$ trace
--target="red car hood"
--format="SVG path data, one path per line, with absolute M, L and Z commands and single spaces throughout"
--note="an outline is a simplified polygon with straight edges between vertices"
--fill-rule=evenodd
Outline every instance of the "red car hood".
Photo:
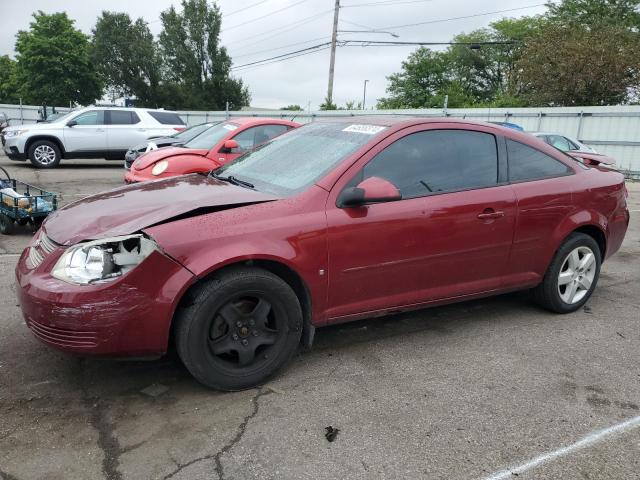
M 571 156 L 576 157 L 580 160 L 584 160 L 586 164 L 596 165 L 600 164 L 611 165 L 615 165 L 615 160 L 611 157 L 601 154 L 592 153 L 576 151 L 570 153 Z
M 91 240 L 134 233 L 144 228 L 196 211 L 205 211 L 277 200 L 276 196 L 233 185 L 198 174 L 186 175 L 126 186 L 86 198 L 64 207 L 51 215 L 44 224 L 45 233 L 56 242 L 65 245 L 71 245 L 84 240 Z
M 136 170 L 143 170 L 159 161 L 169 157 L 188 154 L 191 155 L 206 156 L 209 150 L 199 149 L 190 149 L 175 147 L 166 147 L 150 151 L 142 155 L 133 163 L 132 168 Z

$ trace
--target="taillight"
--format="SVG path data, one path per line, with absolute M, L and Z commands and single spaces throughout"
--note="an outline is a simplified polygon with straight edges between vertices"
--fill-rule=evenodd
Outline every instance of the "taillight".
M 174 127 L 174 131 L 175 130 L 179 132 L 183 131 L 187 128 L 185 127 Z

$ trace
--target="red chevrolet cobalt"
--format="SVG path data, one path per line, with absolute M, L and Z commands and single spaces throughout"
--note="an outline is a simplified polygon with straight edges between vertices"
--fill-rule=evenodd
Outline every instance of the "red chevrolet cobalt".
M 260 385 L 286 364 L 300 345 L 310 346 L 316 326 L 532 288 L 537 302 L 558 314 L 576 311 L 588 300 L 596 285 L 602 262 L 619 249 L 629 222 L 623 175 L 609 169 L 584 165 L 534 137 L 500 126 L 445 119 L 380 118 L 312 123 L 284 135 L 208 175 L 195 174 L 120 188 L 70 204 L 50 217 L 22 255 L 17 266 L 18 295 L 27 325 L 39 340 L 63 351 L 121 357 L 161 356 L 173 340 L 186 367 L 201 383 L 217 389 L 234 390 Z

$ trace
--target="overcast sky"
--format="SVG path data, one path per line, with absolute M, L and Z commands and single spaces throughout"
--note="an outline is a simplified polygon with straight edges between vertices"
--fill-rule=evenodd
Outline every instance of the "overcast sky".
M 400 41 L 449 41 L 455 34 L 480 28 L 499 18 L 539 14 L 544 12 L 543 0 L 341 0 L 339 30 L 387 30 L 399 36 L 395 38 L 387 34 L 357 33 L 340 33 L 339 39 L 395 40 Z M 332 27 L 334 0 L 218 0 L 223 15 L 222 44 L 227 46 L 235 67 L 329 41 Z M 316 109 L 327 93 L 329 49 L 264 66 L 239 69 L 233 72 L 249 86 L 252 97 L 251 106 L 273 108 L 296 104 Z M 20 1 L 0 0 L 0 55 L 13 53 L 16 32 L 27 29 L 33 12 L 41 9 L 47 13 L 66 11 L 82 31 L 89 33 L 102 10 L 127 12 L 133 18 L 144 17 L 155 36 L 161 31 L 160 12 L 173 4 L 180 9 L 180 0 L 26 0 Z M 386 76 L 399 70 L 402 62 L 416 47 L 375 47 L 346 46 L 337 49 L 334 91 L 334 101 L 341 105 L 349 100 L 362 101 L 364 79 L 370 80 L 367 87 L 367 106 L 373 106 L 376 99 L 385 95 Z M 483 14 L 506 10 L 512 11 L 501 13 Z M 417 26 L 403 25 L 423 23 Z

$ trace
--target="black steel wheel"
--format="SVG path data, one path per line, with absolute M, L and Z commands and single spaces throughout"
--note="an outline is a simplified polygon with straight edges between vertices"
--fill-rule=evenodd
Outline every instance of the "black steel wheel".
M 302 328 L 302 314 L 299 301 L 290 286 L 275 274 L 259 269 L 242 267 L 229 270 L 196 287 L 191 294 L 192 303 L 178 311 L 176 322 L 176 343 L 178 352 L 184 364 L 196 379 L 207 386 L 222 390 L 240 390 L 262 384 L 287 363 L 299 345 Z

